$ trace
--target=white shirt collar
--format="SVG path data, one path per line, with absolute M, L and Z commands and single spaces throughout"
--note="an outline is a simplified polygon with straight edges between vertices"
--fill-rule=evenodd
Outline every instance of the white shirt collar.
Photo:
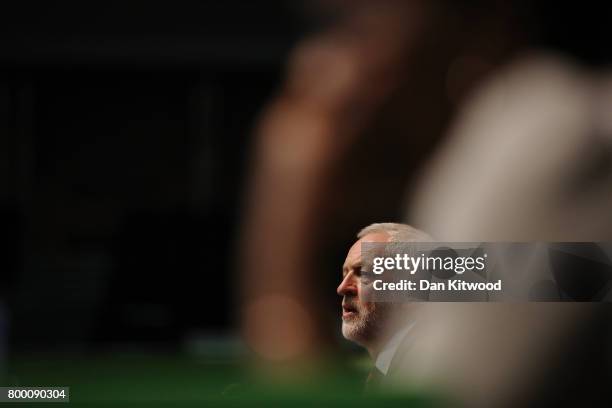
M 405 337 L 408 333 L 413 327 L 415 323 L 411 323 L 397 332 L 396 332 L 386 344 L 376 358 L 375 365 L 377 369 L 386 375 L 390 367 L 392 361 L 400 345 L 403 341 Z

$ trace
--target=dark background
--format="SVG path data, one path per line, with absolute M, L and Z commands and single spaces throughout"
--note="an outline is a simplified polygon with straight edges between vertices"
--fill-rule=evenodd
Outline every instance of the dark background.
M 287 54 L 306 26 L 292 2 L 199 1 L 154 3 L 93 1 L 52 3 L 20 2 L 0 9 L 0 193 L 3 244 L 0 289 L 9 309 L 11 349 L 15 351 L 46 349 L 69 351 L 142 341 L 151 347 L 176 347 L 191 331 L 203 329 L 214 334 L 229 330 L 234 318 L 230 271 L 243 189 L 246 158 L 251 142 L 250 131 L 258 113 L 280 83 Z

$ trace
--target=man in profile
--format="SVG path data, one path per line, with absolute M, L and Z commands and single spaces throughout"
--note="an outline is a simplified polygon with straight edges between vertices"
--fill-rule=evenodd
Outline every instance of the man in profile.
M 358 344 L 366 349 L 374 362 L 374 366 L 366 382 L 366 389 L 371 389 L 381 383 L 384 377 L 390 375 L 400 360 L 399 349 L 407 344 L 409 340 L 409 334 L 414 324 L 411 318 L 412 313 L 415 306 L 411 304 L 373 302 L 365 301 L 363 297 L 362 276 L 362 251 L 361 247 L 363 242 L 377 242 L 382 243 L 405 242 L 432 241 L 431 237 L 425 233 L 405 224 L 389 223 L 377 223 L 366 227 L 357 234 L 358 239 L 349 250 L 343 268 L 342 281 L 337 289 L 337 293 L 343 297 L 342 304 L 342 333 L 345 338 Z

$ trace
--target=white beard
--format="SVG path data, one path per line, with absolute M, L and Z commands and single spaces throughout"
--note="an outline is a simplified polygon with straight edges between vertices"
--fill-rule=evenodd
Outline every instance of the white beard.
M 378 303 L 374 309 L 370 310 L 359 310 L 358 315 L 351 319 L 342 321 L 342 331 L 343 337 L 358 344 L 362 345 L 369 344 L 378 337 L 383 335 L 390 312 L 390 308 L 388 304 Z

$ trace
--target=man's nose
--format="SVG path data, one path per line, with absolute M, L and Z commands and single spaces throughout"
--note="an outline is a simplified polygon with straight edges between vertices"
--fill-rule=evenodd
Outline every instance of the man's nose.
M 337 291 L 338 295 L 343 296 L 352 295 L 356 295 L 357 291 L 357 283 L 355 278 L 352 273 L 348 273 L 343 279 L 339 286 L 338 285 Z

